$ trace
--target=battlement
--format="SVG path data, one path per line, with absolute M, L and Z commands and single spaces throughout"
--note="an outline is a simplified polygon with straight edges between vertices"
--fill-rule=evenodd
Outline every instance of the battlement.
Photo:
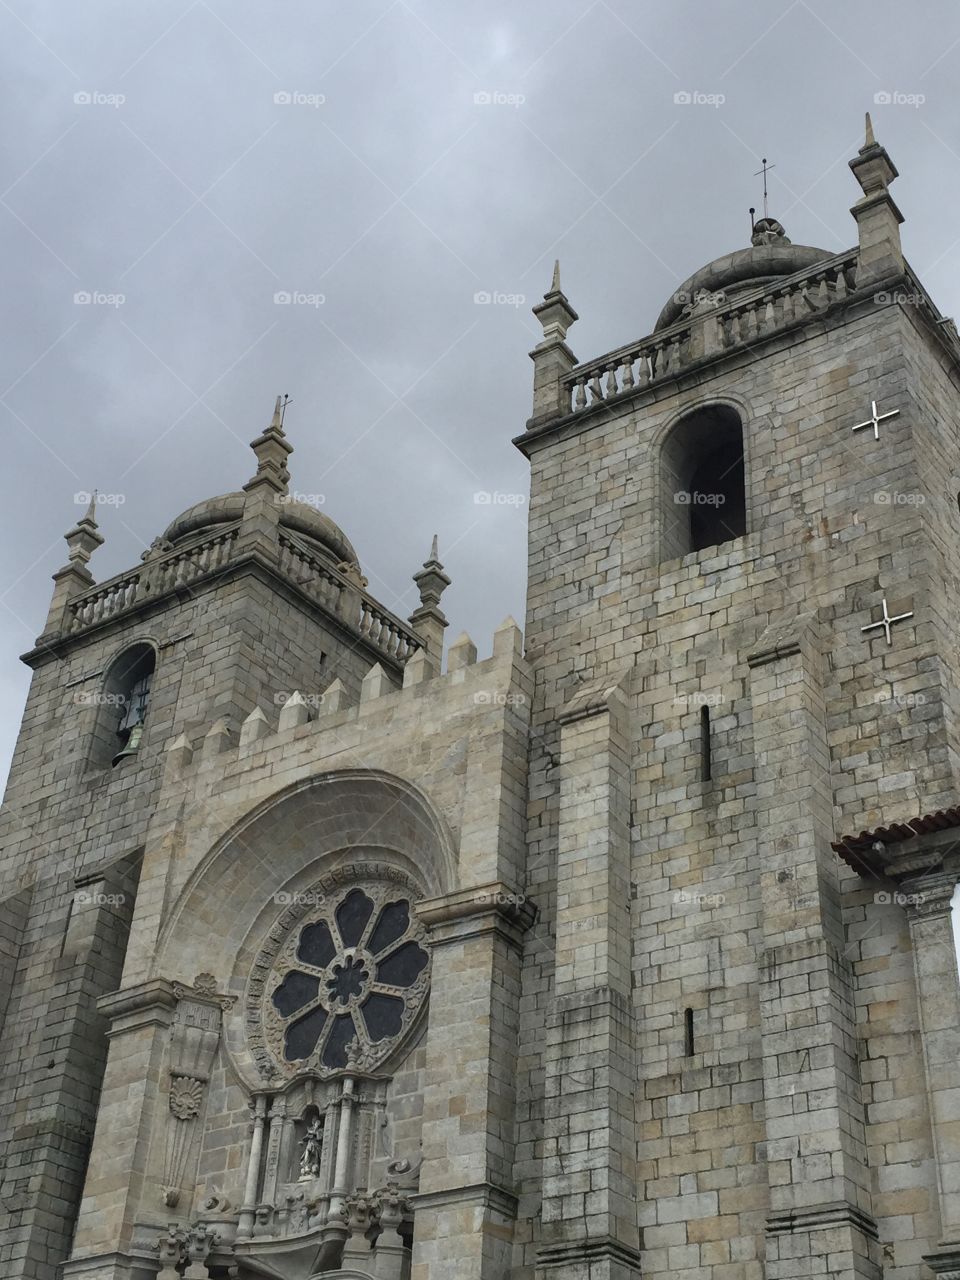
M 375 663 L 361 682 L 359 697 L 352 696 L 339 677 L 320 692 L 295 690 L 274 695 L 278 712 L 274 720 L 258 705 L 237 728 L 221 716 L 200 733 L 177 735 L 166 747 L 167 770 L 178 777 L 216 762 L 223 770 L 256 754 L 271 752 L 308 739 L 316 740 L 335 730 L 340 739 L 354 726 L 388 728 L 393 720 L 426 696 L 450 699 L 445 707 L 436 707 L 436 729 L 445 717 L 463 711 L 463 694 L 472 706 L 510 708 L 522 714 L 524 722 L 529 713 L 530 689 L 518 685 L 517 676 L 528 677 L 521 630 L 509 616 L 494 633 L 492 656 L 478 663 L 476 646 L 465 632 L 448 649 L 446 672 L 440 673 L 425 648 L 412 653 L 404 668 L 402 686 L 398 686 L 382 663 Z

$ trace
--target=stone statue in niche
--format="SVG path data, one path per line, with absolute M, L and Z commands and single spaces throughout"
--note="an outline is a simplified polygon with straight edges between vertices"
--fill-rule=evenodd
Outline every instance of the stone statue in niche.
M 310 1124 L 302 1141 L 303 1151 L 300 1163 L 300 1180 L 306 1180 L 315 1178 L 319 1176 L 323 1133 L 323 1122 L 319 1119 L 315 1119 Z

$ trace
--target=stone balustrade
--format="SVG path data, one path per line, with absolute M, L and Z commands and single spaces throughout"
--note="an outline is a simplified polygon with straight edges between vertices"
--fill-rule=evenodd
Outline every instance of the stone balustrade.
M 389 662 L 401 667 L 414 652 L 423 647 L 421 639 L 406 623 L 379 604 L 357 584 L 291 534 L 279 532 L 279 570 L 281 575 Z M 235 547 L 240 525 L 236 523 L 213 536 L 145 562 L 140 569 L 121 574 L 68 601 L 64 632 L 71 636 L 114 618 L 140 604 L 216 573 L 235 558 Z
M 590 362 L 578 365 L 562 379 L 569 412 L 576 413 L 674 376 L 701 359 L 743 346 L 796 324 L 846 298 L 854 286 L 857 252 L 852 250 L 765 288 L 754 289 L 728 303 L 722 294 L 708 295 L 694 302 L 689 315 L 677 323 Z

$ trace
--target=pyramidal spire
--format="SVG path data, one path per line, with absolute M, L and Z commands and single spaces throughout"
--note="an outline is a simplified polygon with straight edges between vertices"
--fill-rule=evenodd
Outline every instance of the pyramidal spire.
M 98 499 L 98 491 L 95 489 L 91 494 L 87 509 L 81 520 L 82 523 L 90 524 L 95 528 L 97 527 L 96 510 Z
M 560 280 L 560 266 L 559 259 L 555 260 L 550 291 L 552 293 L 557 293 L 562 292 Z
M 865 112 L 865 135 L 864 150 L 872 146 L 876 145 L 876 141 L 875 137 L 870 112 Z
M 283 397 L 279 394 L 276 398 L 274 411 L 269 430 L 283 431 L 282 419 Z

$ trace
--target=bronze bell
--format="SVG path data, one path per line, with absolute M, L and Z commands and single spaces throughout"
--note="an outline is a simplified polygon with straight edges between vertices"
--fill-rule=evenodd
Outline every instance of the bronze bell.
M 112 766 L 115 766 L 125 757 L 136 754 L 142 737 L 143 729 L 143 723 L 133 726 L 124 745 L 118 753 L 112 759 Z

